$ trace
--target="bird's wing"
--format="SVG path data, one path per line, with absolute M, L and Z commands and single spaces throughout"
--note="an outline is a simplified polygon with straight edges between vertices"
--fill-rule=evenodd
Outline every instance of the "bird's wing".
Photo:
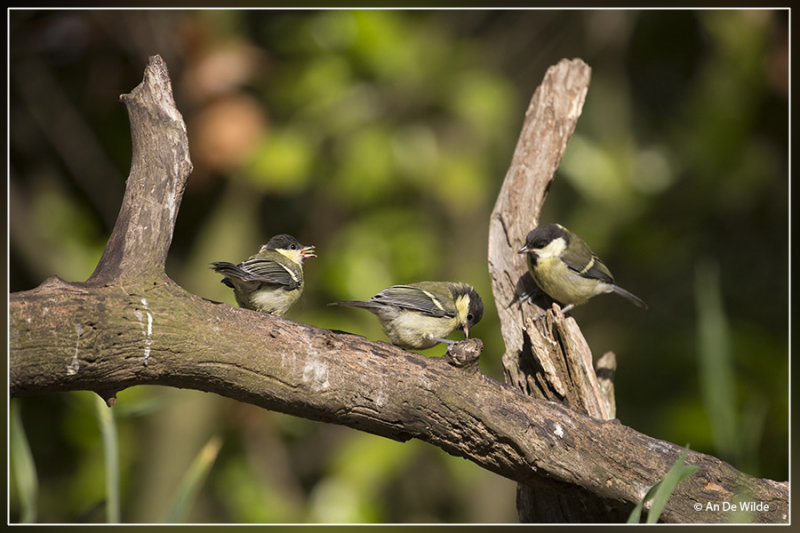
M 576 239 L 561 256 L 567 266 L 578 273 L 582 276 L 587 278 L 596 279 L 609 283 L 614 283 L 614 279 L 610 271 L 599 258 L 595 255 L 584 241 Z
M 434 317 L 453 317 L 455 312 L 446 310 L 443 300 L 445 296 L 434 291 L 409 285 L 396 285 L 383 290 L 369 300 L 384 304 L 396 306 L 401 308 L 419 311 Z
M 221 282 L 230 288 L 234 288 L 234 285 L 228 276 L 239 277 L 242 273 L 238 266 L 228 262 L 211 262 L 211 268 L 216 272 L 224 276 Z
M 298 287 L 301 283 L 299 276 L 288 267 L 280 263 L 270 259 L 258 258 L 253 258 L 240 263 L 238 266 L 243 275 L 239 277 L 244 281 L 256 281 L 269 284 L 282 286 L 288 289 L 293 289 Z

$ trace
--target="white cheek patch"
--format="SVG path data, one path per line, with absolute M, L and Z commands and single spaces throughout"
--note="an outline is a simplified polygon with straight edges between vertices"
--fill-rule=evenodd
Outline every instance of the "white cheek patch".
M 560 237 L 555 239 L 549 243 L 544 247 L 540 249 L 536 249 L 535 252 L 538 257 L 543 259 L 553 257 L 557 257 L 561 255 L 566 248 L 566 241 Z
M 470 299 L 468 295 L 466 295 L 458 298 L 455 303 L 456 303 L 457 317 L 459 324 L 467 324 L 467 317 L 469 313 Z

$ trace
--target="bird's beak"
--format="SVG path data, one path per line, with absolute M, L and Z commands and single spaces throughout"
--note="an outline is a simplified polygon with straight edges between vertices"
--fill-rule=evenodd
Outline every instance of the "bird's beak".
M 464 335 L 465 333 L 465 338 L 469 339 L 469 326 L 465 324 L 463 327 Z
M 312 246 L 307 246 L 303 247 L 300 251 L 300 255 L 303 259 L 311 257 L 317 257 L 315 253 L 315 246 L 311 245 Z
M 528 249 L 527 245 L 524 245 L 523 247 L 519 249 L 517 253 L 522 254 L 527 252 L 528 250 Z

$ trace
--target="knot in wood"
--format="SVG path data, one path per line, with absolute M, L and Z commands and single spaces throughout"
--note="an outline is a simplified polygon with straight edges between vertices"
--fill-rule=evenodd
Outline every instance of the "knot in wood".
M 483 346 L 483 342 L 477 338 L 473 338 L 451 344 L 444 358 L 449 364 L 455 367 L 468 369 L 474 371 L 478 371 L 478 366 L 479 358 L 482 352 Z

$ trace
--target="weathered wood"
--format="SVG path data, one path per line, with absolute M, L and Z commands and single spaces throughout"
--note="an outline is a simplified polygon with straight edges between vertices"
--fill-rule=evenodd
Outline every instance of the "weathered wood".
M 166 65 L 160 56 L 153 56 L 145 70 L 143 81 L 128 94 L 121 95 L 120 99 L 126 106 L 130 118 L 132 145 L 132 163 L 121 208 L 113 230 L 100 261 L 87 283 L 93 285 L 108 283 L 119 278 L 156 277 L 165 276 L 164 266 L 171 242 L 178 211 L 187 179 L 192 170 L 185 122 L 175 106 L 170 80 Z
M 590 350 L 574 320 L 563 317 L 555 305 L 553 314 L 535 324 L 532 319 L 540 312 L 540 308 L 529 303 L 519 304 L 520 293 L 534 289 L 535 285 L 528 274 L 524 256 L 517 253 L 529 231 L 538 226 L 538 216 L 569 140 L 575 128 L 588 88 L 591 69 L 581 60 L 563 60 L 547 71 L 543 81 L 532 97 L 510 167 L 497 198 L 490 220 L 488 261 L 492 287 L 506 349 L 503 359 L 507 380 L 529 394 L 563 402 L 578 410 L 605 419 L 609 418 L 608 403 L 597 382 Z
M 560 402 L 576 410 L 601 419 L 613 419 L 613 390 L 606 381 L 602 387 L 592 365 L 592 353 L 575 321 L 562 315 L 557 305 L 552 305 L 552 312 L 535 324 L 532 318 L 552 304 L 545 295 L 523 304 L 518 303 L 521 295 L 536 290 L 535 284 L 528 274 L 524 256 L 517 254 L 528 232 L 537 226 L 539 213 L 581 112 L 590 81 L 591 69 L 581 60 L 563 60 L 548 70 L 542 83 L 532 97 L 512 160 L 494 207 L 490 221 L 488 262 L 494 297 L 501 323 L 501 330 L 506 346 L 503 363 L 506 381 L 531 396 Z M 574 487 L 564 486 L 559 491 L 534 485 L 518 487 L 518 511 L 523 522 L 601 522 L 622 520 L 624 512 L 610 502 L 597 501 L 597 495 L 575 491 Z
M 289 414 L 344 425 L 400 441 L 417 438 L 513 480 L 554 490 L 566 484 L 574 491 L 587 491 L 623 510 L 629 510 L 665 473 L 681 452 L 681 447 L 648 437 L 617 422 L 599 420 L 553 402 L 537 400 L 469 368 L 459 368 L 441 358 L 428 359 L 390 345 L 205 300 L 188 293 L 170 281 L 87 289 L 53 279 L 37 289 L 11 295 L 11 396 L 75 390 L 96 390 L 105 395 L 135 385 L 151 384 L 203 390 Z M 700 467 L 699 473 L 678 486 L 662 517 L 669 522 L 715 522 L 727 520 L 726 512 L 694 512 L 691 504 L 734 500 L 734 494 L 744 492 L 770 505 L 770 511 L 755 514 L 760 522 L 786 522 L 787 485 L 749 477 L 716 458 L 691 451 L 686 462 Z
M 148 68 L 157 70 L 143 88 L 161 95 L 132 95 L 143 110 L 131 114 L 131 122 L 146 120 L 153 139 L 168 137 L 167 144 L 134 141 L 134 160 L 120 217 L 101 261 L 89 282 L 71 284 L 52 277 L 35 289 L 10 295 L 9 384 L 12 397 L 75 390 L 95 390 L 112 404 L 115 392 L 134 385 L 154 384 L 208 391 L 280 412 L 343 425 L 402 441 L 416 437 L 518 482 L 590 492 L 625 510 L 633 506 L 650 486 L 662 478 L 682 449 L 674 445 L 648 437 L 616 422 L 599 420 L 553 402 L 534 399 L 477 371 L 475 364 L 481 345 L 475 340 L 453 346 L 448 357 L 431 359 L 382 343 L 205 300 L 183 290 L 164 274 L 164 263 L 180 198 L 190 166 L 181 118 L 164 93 L 170 83 L 162 60 L 153 57 Z M 723 511 L 698 513 L 691 508 L 692 502 L 729 501 L 741 489 L 769 506 L 769 511 L 755 513 L 760 522 L 787 522 L 788 484 L 749 477 L 714 457 L 692 452 L 686 462 L 700 466 L 699 474 L 679 485 L 663 514 L 665 520 L 683 522 L 719 522 L 728 519 Z

